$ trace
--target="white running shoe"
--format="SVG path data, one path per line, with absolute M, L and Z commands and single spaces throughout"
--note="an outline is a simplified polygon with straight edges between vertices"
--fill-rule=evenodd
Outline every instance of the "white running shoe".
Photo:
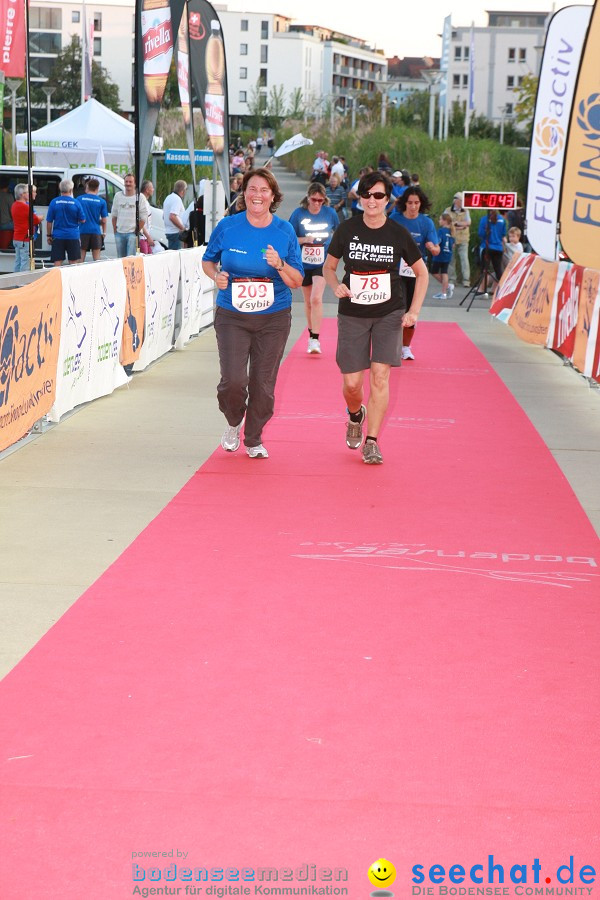
M 447 298 L 447 294 L 441 292 L 433 295 L 433 299 L 444 300 L 448 299 Z
M 223 434 L 221 440 L 221 445 L 223 449 L 229 452 L 236 452 L 240 445 L 240 434 L 244 419 L 236 426 L 228 425 Z
M 455 285 L 451 283 L 449 283 L 447 289 L 447 297 L 451 299 L 454 293 Z
M 409 346 L 402 346 L 402 360 L 414 360 L 415 358 L 413 352 Z
M 310 354 L 320 354 L 321 350 L 320 341 L 315 338 L 309 338 L 307 352 Z
M 246 447 L 247 454 L 250 458 L 257 459 L 266 459 L 269 455 L 267 449 L 261 444 L 253 447 Z

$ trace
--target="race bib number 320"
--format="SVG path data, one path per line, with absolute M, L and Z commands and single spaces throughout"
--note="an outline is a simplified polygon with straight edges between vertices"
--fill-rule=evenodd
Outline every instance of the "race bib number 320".
M 249 313 L 261 311 L 267 309 L 273 305 L 274 301 L 274 289 L 273 282 L 269 280 L 241 280 L 234 280 L 232 284 L 232 301 L 234 308 L 241 312 Z
M 352 293 L 351 302 L 360 304 L 372 305 L 384 302 L 391 298 L 391 281 L 389 273 L 351 273 L 350 278 L 350 289 Z

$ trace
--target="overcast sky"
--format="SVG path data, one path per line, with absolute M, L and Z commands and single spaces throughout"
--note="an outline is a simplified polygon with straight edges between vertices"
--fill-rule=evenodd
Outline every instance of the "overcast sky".
M 388 0 L 326 0 L 322 3 L 308 3 L 304 0 L 230 0 L 225 5 L 231 10 L 278 13 L 293 18 L 297 24 L 313 24 L 335 29 L 365 40 L 385 52 L 386 56 L 440 56 L 442 31 L 444 18 L 451 13 L 454 26 L 469 26 L 473 20 L 476 26 L 487 26 L 487 10 L 523 10 L 539 12 L 552 12 L 564 6 L 575 5 L 567 0 L 549 4 L 541 0 L 496 0 L 492 0 L 484 6 L 477 0 L 423 0 L 415 3 L 393 4 Z M 589 0 L 582 0 L 581 5 L 593 5 Z

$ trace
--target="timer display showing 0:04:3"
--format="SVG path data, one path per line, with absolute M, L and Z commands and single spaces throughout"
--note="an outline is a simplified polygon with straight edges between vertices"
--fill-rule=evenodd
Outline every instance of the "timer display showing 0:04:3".
M 502 210 L 515 209 L 517 204 L 517 196 L 516 192 L 503 192 L 491 191 L 485 192 L 465 191 L 464 194 L 463 204 L 464 208 L 483 209 L 498 209 Z

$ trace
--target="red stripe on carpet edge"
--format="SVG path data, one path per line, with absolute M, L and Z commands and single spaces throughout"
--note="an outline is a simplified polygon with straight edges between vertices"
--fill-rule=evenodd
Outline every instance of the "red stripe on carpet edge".
M 33 896 L 104 898 L 131 895 L 131 852 L 179 847 L 193 865 L 295 866 L 304 862 L 349 868 L 351 897 L 369 896 L 366 868 L 379 855 L 393 860 L 398 871 L 395 896 L 409 896 L 411 868 L 417 862 L 471 865 L 488 857 L 510 864 L 541 857 L 545 872 L 576 854 L 578 864 L 592 863 L 597 803 L 596 761 L 589 748 L 598 734 L 597 570 L 585 560 L 597 554 L 598 539 L 538 434 L 485 360 L 457 327 L 427 323 L 419 327 L 415 362 L 394 373 L 390 414 L 382 436 L 385 466 L 369 468 L 344 446 L 345 416 L 334 358 L 335 322 L 324 322 L 322 358 L 307 358 L 301 338 L 282 368 L 275 416 L 265 434 L 272 458 L 261 462 L 217 451 L 149 527 L 5 680 L 2 689 L 3 803 L 7 828 L 0 881 L 4 897 L 21 899 L 24 878 Z

